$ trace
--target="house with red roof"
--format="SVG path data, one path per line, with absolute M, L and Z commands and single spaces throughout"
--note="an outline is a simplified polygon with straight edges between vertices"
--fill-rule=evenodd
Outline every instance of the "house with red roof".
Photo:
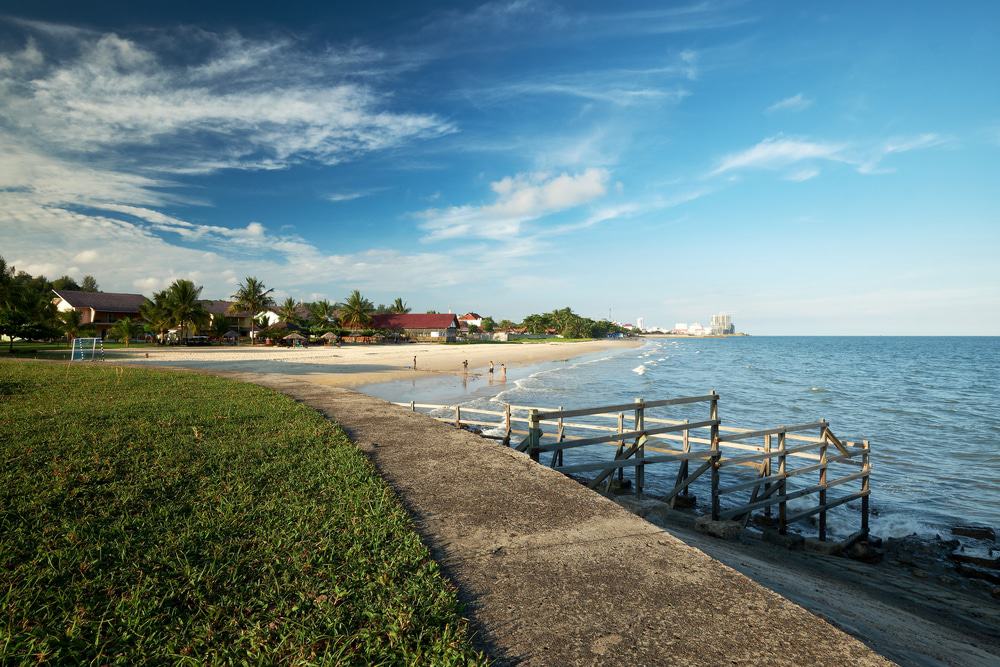
M 467 329 L 470 326 L 482 327 L 484 317 L 472 311 L 458 317 L 457 319 L 459 323 L 460 327 Z
M 409 313 L 403 314 L 387 313 L 373 315 L 373 328 L 399 332 L 416 341 L 433 342 L 452 342 L 456 340 L 459 328 L 458 318 L 452 313 L 442 314 L 425 313 L 419 314 Z

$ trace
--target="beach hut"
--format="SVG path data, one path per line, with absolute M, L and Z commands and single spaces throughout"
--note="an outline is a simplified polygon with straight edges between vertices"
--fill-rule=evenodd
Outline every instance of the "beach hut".
M 294 346 L 301 346 L 301 341 L 307 340 L 307 338 L 297 332 L 293 332 L 285 336 L 284 336 L 282 340 L 289 341 L 290 344 Z
M 236 344 L 240 336 L 236 331 L 228 330 L 222 337 L 227 344 Z
M 320 338 L 324 340 L 329 344 L 335 342 L 338 337 L 336 333 L 332 332 L 325 332 Z

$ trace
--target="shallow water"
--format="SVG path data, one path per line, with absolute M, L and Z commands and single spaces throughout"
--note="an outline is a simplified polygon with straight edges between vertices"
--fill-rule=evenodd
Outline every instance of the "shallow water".
M 498 400 L 516 405 L 577 407 L 700 394 L 714 388 L 720 395 L 720 415 L 725 425 L 765 427 L 827 419 L 840 439 L 870 439 L 872 450 L 872 531 L 881 536 L 945 534 L 957 522 L 1000 526 L 1000 338 L 894 337 L 742 337 L 722 339 L 649 339 L 643 347 L 619 350 L 522 369 L 510 369 L 505 384 L 484 374 L 466 378 L 446 377 L 369 386 L 364 391 L 391 400 L 485 406 Z M 647 489 L 654 494 L 671 488 L 676 466 L 668 464 L 647 467 Z M 857 506 L 849 504 L 831 513 L 830 532 L 843 534 L 857 527 Z M 572 449 L 573 463 L 610 459 L 606 447 Z M 705 406 L 658 415 L 705 420 Z M 707 489 L 696 483 L 694 492 L 707 499 Z

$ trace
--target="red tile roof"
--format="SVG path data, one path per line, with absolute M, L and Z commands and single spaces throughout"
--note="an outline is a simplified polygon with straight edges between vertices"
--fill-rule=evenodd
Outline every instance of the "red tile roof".
M 373 319 L 373 327 L 377 329 L 402 329 L 406 330 L 423 329 L 445 329 L 459 326 L 454 314 L 376 314 Z
M 96 311 L 127 313 L 138 313 L 140 307 L 145 301 L 145 297 L 139 294 L 100 292 L 86 292 L 70 290 L 53 290 L 54 293 L 75 308 L 92 308 Z
M 463 315 L 458 318 L 459 321 L 474 320 L 479 320 L 484 319 L 480 315 L 474 312 L 470 312 Z

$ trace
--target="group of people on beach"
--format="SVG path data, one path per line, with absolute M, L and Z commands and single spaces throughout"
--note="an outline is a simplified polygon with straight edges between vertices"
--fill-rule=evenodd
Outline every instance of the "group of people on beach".
M 488 369 L 488 373 L 491 380 L 495 372 L 495 363 L 490 359 Z M 500 363 L 500 375 L 502 380 L 506 380 L 506 367 L 504 363 Z M 468 374 L 468 359 L 463 360 L 463 373 Z M 417 358 L 414 354 L 412 362 L 412 369 L 417 371 Z
M 490 375 L 491 379 L 495 372 L 495 366 L 494 362 L 490 359 L 488 369 L 488 374 Z M 506 369 L 505 364 L 501 363 L 500 368 L 501 379 L 506 379 Z M 468 374 L 468 360 L 463 360 L 463 373 Z

